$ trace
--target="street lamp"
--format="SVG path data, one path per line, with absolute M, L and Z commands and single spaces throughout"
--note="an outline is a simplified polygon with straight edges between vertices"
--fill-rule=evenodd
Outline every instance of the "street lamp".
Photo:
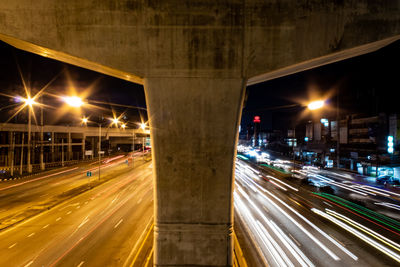
M 320 109 L 324 106 L 325 102 L 324 100 L 316 100 L 318 101 L 313 101 L 308 104 L 307 107 L 310 111 L 314 111 Z M 295 161 L 294 144 L 294 140 L 296 139 L 295 135 L 295 131 L 296 125 L 294 125 L 293 132 L 292 148 L 293 158 L 293 169 L 295 169 Z
M 314 110 L 322 108 L 324 105 L 324 101 L 322 100 L 319 100 L 311 102 L 308 104 L 308 109 L 310 110 Z
M 68 104 L 69 106 L 77 108 L 82 106 L 84 103 L 82 99 L 80 97 L 76 96 L 65 96 L 67 97 L 63 97 L 64 102 Z
M 112 123 L 116 125 L 118 128 L 119 120 L 118 118 L 113 118 L 112 121 Z
M 145 123 L 141 123 L 140 127 L 143 131 L 144 129 L 145 131 L 146 125 Z
M 82 123 L 86 125 L 88 122 L 88 118 L 84 118 L 86 117 L 82 118 Z

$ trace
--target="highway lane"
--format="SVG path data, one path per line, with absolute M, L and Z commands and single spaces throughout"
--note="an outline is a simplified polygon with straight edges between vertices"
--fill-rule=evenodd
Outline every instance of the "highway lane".
M 73 198 L 56 207 L 25 222 L 0 233 L 0 266 L 119 266 L 123 265 L 130 255 L 134 254 L 133 249 L 151 220 L 153 215 L 152 203 L 153 195 L 150 163 L 141 166 L 119 175 L 113 179 Z
M 278 177 L 271 176 L 242 161 L 238 160 L 236 168 L 236 190 L 234 194 L 235 211 L 239 218 L 243 221 L 249 237 L 262 261 L 272 266 L 394 266 L 399 264 L 400 258 L 397 258 L 400 248 L 398 236 L 399 232 L 390 226 L 398 226 L 387 218 L 362 210 L 360 214 L 352 203 L 343 204 L 345 200 L 336 199 L 329 195 L 317 195 L 302 187 Z M 389 226 L 381 222 L 389 222 Z M 386 253 L 392 253 L 390 258 Z
M 68 198 L 77 193 L 76 190 L 86 190 L 88 187 L 89 180 L 86 176 L 86 171 L 91 169 L 93 175 L 91 178 L 92 182 L 97 180 L 97 162 L 86 164 L 81 164 L 77 166 L 58 169 L 43 174 L 20 180 L 2 182 L 0 185 L 0 229 L 7 227 L 25 218 L 38 213 Z M 126 164 L 122 164 L 125 160 L 125 156 L 121 155 L 103 161 L 102 174 L 104 177 L 113 172 L 121 171 L 125 169 Z

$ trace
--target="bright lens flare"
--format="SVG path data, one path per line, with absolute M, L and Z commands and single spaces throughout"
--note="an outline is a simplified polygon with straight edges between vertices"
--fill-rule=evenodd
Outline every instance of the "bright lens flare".
M 31 106 L 33 105 L 38 103 L 36 102 L 35 101 L 32 97 L 31 99 L 31 97 L 25 98 L 20 97 L 19 99 L 18 97 L 19 100 L 24 102 L 26 106 L 27 105 Z
M 120 126 L 124 129 L 127 127 L 125 126 L 127 125 L 123 124 Z
M 118 125 L 119 122 L 118 118 L 113 118 L 112 121 L 114 124 Z
M 87 124 L 88 123 L 88 119 L 86 118 L 82 118 L 82 123 Z
M 315 110 L 323 107 L 324 105 L 324 101 L 322 100 L 317 100 L 319 101 L 314 101 L 308 104 L 308 108 L 311 110 Z
M 145 130 L 146 126 L 146 124 L 145 123 L 141 123 L 141 126 L 140 126 L 142 130 Z
M 70 97 L 65 97 L 63 98 L 64 100 L 69 106 L 74 107 L 80 107 L 84 104 L 82 99 L 80 97 L 76 96 L 68 96 Z

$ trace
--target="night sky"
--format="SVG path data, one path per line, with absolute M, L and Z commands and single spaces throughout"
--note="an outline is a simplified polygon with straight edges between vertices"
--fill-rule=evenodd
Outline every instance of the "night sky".
M 310 119 L 310 115 L 301 116 L 304 107 L 288 107 L 298 103 L 304 103 L 316 97 L 326 99 L 330 109 L 325 110 L 323 115 L 328 117 L 335 115 L 336 98 L 338 90 L 341 114 L 348 114 L 356 113 L 371 115 L 381 112 L 393 113 L 398 112 L 398 98 L 395 93 L 400 91 L 398 87 L 400 54 L 400 41 L 389 46 L 370 54 L 365 55 L 263 83 L 248 87 L 241 125 L 243 130 L 250 124 L 254 115 L 261 116 L 261 130 L 284 129 L 296 123 Z M 49 124 L 78 124 L 80 115 L 67 113 L 57 114 L 55 110 L 62 105 L 61 101 L 51 95 L 67 95 L 69 88 L 74 87 L 79 94 L 86 93 L 89 99 L 142 107 L 146 107 L 143 86 L 135 84 L 29 53 L 14 48 L 0 41 L 0 93 L 14 95 L 24 95 L 21 79 L 18 69 L 18 64 L 28 85 L 36 92 L 53 79 L 55 79 L 45 91 L 49 94 L 44 96 L 44 103 L 51 103 L 51 107 L 45 109 L 45 122 Z M 113 107 L 118 116 L 125 111 L 126 119 L 132 122 L 139 122 L 141 115 L 146 122 L 147 116 L 145 111 L 139 112 L 135 109 Z M 5 122 L 16 110 L 12 108 L 4 108 L 0 113 L 0 122 Z M 14 100 L 0 95 L 0 108 L 14 104 Z M 85 109 L 81 111 L 85 116 L 99 117 L 100 111 Z M 23 112 L 11 121 L 22 122 L 26 121 L 26 116 Z M 111 111 L 101 111 L 105 117 L 111 117 Z M 110 110 L 110 106 L 103 104 L 103 108 Z
M 400 91 L 399 81 L 400 47 L 400 42 L 396 42 L 375 52 L 343 61 L 255 85 L 247 88 L 248 97 L 243 111 L 242 122 L 242 129 L 246 129 L 246 125 L 251 125 L 253 116 L 257 115 L 261 116 L 261 130 L 284 129 L 296 123 L 310 119 L 310 115 L 301 118 L 300 114 L 304 108 L 297 107 L 285 108 L 283 107 L 310 100 L 311 96 L 316 95 L 327 100 L 327 104 L 330 108 L 324 112 L 327 117 L 336 115 L 336 97 L 339 90 L 339 109 L 341 114 L 354 114 L 373 115 L 380 112 L 395 113 L 400 111 L 399 98 L 396 94 Z M 278 108 L 271 110 L 272 107 Z

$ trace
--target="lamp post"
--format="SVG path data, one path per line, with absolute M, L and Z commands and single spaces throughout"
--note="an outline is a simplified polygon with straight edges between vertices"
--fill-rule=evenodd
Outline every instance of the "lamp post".
M 318 101 L 313 101 L 308 104 L 307 106 L 308 110 L 313 111 L 320 109 L 325 105 L 325 101 L 323 100 L 316 100 Z M 296 123 L 293 127 L 293 137 L 292 144 L 293 162 L 293 169 L 295 169 L 295 159 L 294 144 L 295 139 L 296 141 L 295 133 L 296 127 Z
M 33 107 L 32 106 L 37 103 L 29 94 L 27 98 L 21 98 L 21 99 L 25 104 L 23 105 L 28 106 L 28 131 L 27 150 L 27 169 L 28 173 L 31 173 L 32 171 L 31 160 L 31 115 Z

